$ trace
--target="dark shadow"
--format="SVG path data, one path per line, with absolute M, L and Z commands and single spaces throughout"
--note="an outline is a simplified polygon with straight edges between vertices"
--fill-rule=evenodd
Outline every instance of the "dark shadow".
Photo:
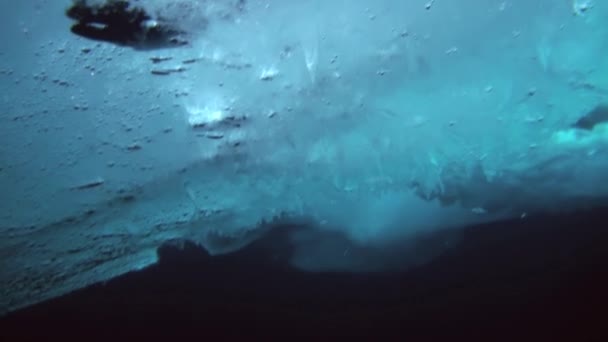
M 592 130 L 597 125 L 608 122 L 608 105 L 604 104 L 600 104 L 587 113 L 576 122 L 572 127 L 587 130 Z
M 122 46 L 128 46 L 142 50 L 183 46 L 189 44 L 184 37 L 186 33 L 168 21 L 160 17 L 155 17 L 144 10 L 142 6 L 133 5 L 130 1 L 121 0 L 90 2 L 83 0 L 76 0 L 66 11 L 66 16 L 77 22 L 71 26 L 71 32 L 84 38 L 111 43 Z
M 413 338 L 418 341 L 439 339 L 509 341 L 602 340 L 605 336 L 605 308 L 608 304 L 608 247 L 608 207 L 566 215 L 520 219 L 465 228 L 462 241 L 429 263 L 405 272 L 364 274 L 306 273 L 293 270 L 286 261 L 293 252 L 289 242 L 290 226 L 272 230 L 265 236 L 237 253 L 212 257 L 189 241 L 172 241 L 159 249 L 160 262 L 156 265 L 11 314 L 0 321 L 0 334 L 3 340 L 32 337 L 38 339 L 77 333 L 88 339 L 121 339 L 146 336 L 178 339 L 200 337 L 215 341 L 236 338 L 314 336 L 326 339 L 336 336 L 349 336 L 355 339 Z

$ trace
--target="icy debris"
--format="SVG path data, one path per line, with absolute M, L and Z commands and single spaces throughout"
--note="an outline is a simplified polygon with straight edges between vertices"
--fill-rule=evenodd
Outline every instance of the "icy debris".
M 435 0 L 431 0 L 429 1 L 425 4 L 425 8 L 426 10 L 430 10 L 434 4 Z
M 161 56 L 152 56 L 154 57 L 150 57 L 151 62 L 155 64 L 157 64 L 163 62 L 168 61 L 172 59 L 172 57 L 168 56 L 163 57 Z
M 85 104 L 74 104 L 73 107 L 74 110 L 81 111 L 87 111 L 89 107 Z
M 209 132 L 205 134 L 206 138 L 214 140 L 218 140 L 223 138 L 224 136 L 225 135 L 221 132 L 213 131 L 214 132 Z
M 240 60 L 237 55 L 235 60 L 225 60 L 218 55 L 215 54 L 209 57 L 202 56 L 204 57 L 191 58 L 183 60 L 181 64 L 192 64 L 200 62 L 206 62 L 215 65 L 217 65 L 227 70 L 241 70 L 251 68 L 252 64 L 246 61 Z
M 590 9 L 594 7 L 594 4 L 592 0 L 573 0 L 572 3 L 572 10 L 574 15 L 577 16 L 582 16 L 586 14 Z
M 213 107 L 203 107 L 205 108 L 192 107 L 188 108 L 188 123 L 193 129 L 201 133 L 199 136 L 206 137 L 212 139 L 219 139 L 223 138 L 225 133 L 233 129 L 239 129 L 245 124 L 249 118 L 245 115 L 236 115 L 231 107 L 223 107 Z
M 69 189 L 74 190 L 82 190 L 89 189 L 101 186 L 105 183 L 105 180 L 100 177 L 99 177 L 87 182 L 72 187 Z
M 268 81 L 272 80 L 278 76 L 279 74 L 279 70 L 273 66 L 270 67 L 262 69 L 259 79 L 263 81 Z
M 316 77 L 316 69 L 318 61 L 318 46 L 315 45 L 313 48 L 304 50 L 305 64 L 309 74 L 312 83 L 315 83 Z
M 221 122 L 225 118 L 225 114 L 222 110 L 213 108 L 206 107 L 202 108 L 192 107 L 194 108 L 188 108 L 188 115 L 189 113 L 188 121 L 189 125 L 194 128 L 200 127 Z
M 187 70 L 186 68 L 182 66 L 178 66 L 178 67 L 163 69 L 155 69 L 151 70 L 151 74 L 155 75 L 166 76 L 174 73 L 178 73 L 183 72 Z
M 142 147 L 141 145 L 137 143 L 135 143 L 128 145 L 126 148 L 127 151 L 137 151 L 142 149 Z
M 452 47 L 448 49 L 445 52 L 446 55 L 450 55 L 455 54 L 460 50 L 456 47 Z
M 483 214 L 487 213 L 487 210 L 483 209 L 485 208 L 480 207 L 476 207 L 471 209 L 471 212 L 475 214 Z
M 55 79 L 51 82 L 59 86 L 66 87 L 70 86 L 70 83 L 67 81 L 59 79 Z
M 192 59 L 187 59 L 182 61 L 183 64 L 193 64 L 204 59 L 200 58 L 190 58 Z

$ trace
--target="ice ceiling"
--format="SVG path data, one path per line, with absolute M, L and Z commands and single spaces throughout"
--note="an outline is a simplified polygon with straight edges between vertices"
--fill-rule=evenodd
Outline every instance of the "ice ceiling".
M 608 194 L 607 126 L 599 124 L 582 129 L 571 125 L 606 102 L 608 91 L 608 5 L 600 1 L 502 0 L 420 0 L 246 1 L 242 10 L 236 10 L 235 1 L 148 0 L 145 6 L 177 20 L 196 37 L 188 47 L 143 52 L 85 40 L 71 34 L 64 12 L 70 1 L 2 1 L 0 28 L 4 43 L 0 49 L 0 188 L 0 313 L 155 263 L 157 248 L 165 241 L 184 239 L 195 241 L 214 254 L 236 251 L 276 224 L 306 227 L 294 234 L 292 264 L 304 270 L 370 271 L 419 262 L 437 252 L 438 247 L 418 249 L 412 241 L 435 230 L 510 217 L 524 217 L 542 211 L 573 210 L 601 203 Z M 439 245 L 448 245 L 455 239 L 452 235 Z M 369 247 L 376 252 L 355 253 Z

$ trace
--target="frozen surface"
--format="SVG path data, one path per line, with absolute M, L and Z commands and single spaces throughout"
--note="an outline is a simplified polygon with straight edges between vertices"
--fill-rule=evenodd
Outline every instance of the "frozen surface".
M 147 0 L 145 7 L 175 19 L 195 36 L 189 47 L 144 52 L 85 40 L 72 35 L 63 12 L 70 1 L 28 0 L 1 3 L 0 97 L 0 313 L 13 309 L 156 262 L 156 248 L 167 240 L 192 239 L 215 254 L 233 251 L 252 241 L 273 225 L 299 225 L 307 227 L 294 236 L 293 265 L 308 270 L 370 271 L 423 262 L 457 239 L 456 232 L 441 243 L 422 249 L 416 239 L 436 230 L 508 217 L 522 217 L 542 211 L 573 210 L 602 203 L 608 194 L 608 128 L 601 124 L 587 130 L 571 128 L 580 118 L 608 100 L 608 5 L 601 1 L 495 0 L 428 1 L 424 0 L 244 1 Z

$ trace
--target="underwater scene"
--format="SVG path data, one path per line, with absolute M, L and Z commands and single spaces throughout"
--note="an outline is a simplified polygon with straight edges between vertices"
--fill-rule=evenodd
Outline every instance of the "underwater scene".
M 608 156 L 608 1 L 592 0 L 7 0 L 0 2 L 0 206 L 0 330 L 7 341 L 83 331 L 86 336 L 106 339 L 160 334 L 228 340 L 258 337 L 325 339 L 334 338 L 435 340 L 467 336 L 468 340 L 608 340 L 602 324 L 608 283 Z

